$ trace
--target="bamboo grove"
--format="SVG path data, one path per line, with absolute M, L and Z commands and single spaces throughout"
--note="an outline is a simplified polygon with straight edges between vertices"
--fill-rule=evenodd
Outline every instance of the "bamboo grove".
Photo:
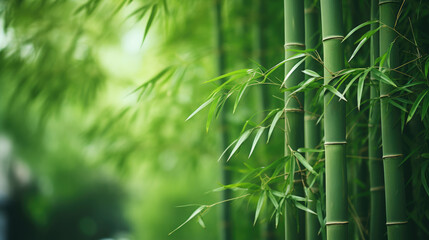
M 260 14 L 255 25 L 258 30 L 256 67 L 225 72 L 225 55 L 229 54 L 222 46 L 222 0 L 216 0 L 216 9 L 219 76 L 206 82 L 210 84 L 218 84 L 202 105 L 190 115 L 189 119 L 205 107 L 209 108 L 207 130 L 213 118 L 219 117 L 224 133 L 231 122 L 225 115 L 236 111 L 250 99 L 260 101 L 259 108 L 254 109 L 255 113 L 243 121 L 242 130 L 237 136 L 222 134 L 226 144 L 220 158 L 223 163 L 234 164 L 235 158 L 244 160 L 245 168 L 229 174 L 220 189 L 226 192 L 221 202 L 225 204 L 223 216 L 235 206 L 230 203 L 247 199 L 252 206 L 255 224 L 258 220 L 268 226 L 261 228 L 260 239 L 388 239 L 427 239 L 429 235 L 429 189 L 427 180 L 429 160 L 429 85 L 428 76 L 429 66 L 427 25 L 429 12 L 423 9 L 429 5 L 423 1 L 379 0 L 355 1 L 329 0 L 284 0 L 284 60 L 269 66 L 268 44 L 263 33 L 269 28 L 270 20 L 261 14 L 271 2 L 255 1 Z M 234 239 L 234 218 L 223 219 L 225 225 L 223 239 Z M 187 221 L 205 214 L 212 205 L 204 205 L 195 211 Z M 283 155 L 276 158 L 270 157 L 281 151 Z M 245 152 L 249 160 L 239 156 Z M 276 51 L 274 55 L 281 56 L 282 51 Z M 275 235 L 263 231 L 277 231 Z M 276 228 L 270 230 L 271 222 Z

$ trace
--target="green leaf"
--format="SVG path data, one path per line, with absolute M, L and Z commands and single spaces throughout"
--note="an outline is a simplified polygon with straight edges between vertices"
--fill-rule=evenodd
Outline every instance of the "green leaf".
M 201 206 L 195 210 L 185 222 L 184 222 L 178 227 L 172 231 L 167 235 L 169 235 L 173 234 L 175 232 L 187 223 L 194 218 L 199 214 L 205 209 L 208 207 L 206 206 Z
M 155 3 L 152 7 L 150 15 L 148 21 L 146 25 L 144 34 L 142 42 L 142 45 L 144 41 L 155 18 L 157 13 L 158 5 L 156 4 Z
M 303 73 L 312 77 L 318 78 L 322 78 L 321 77 L 318 73 L 314 71 L 309 69 L 306 69 L 302 71 Z
M 229 160 L 234 154 L 242 144 L 249 136 L 252 133 L 253 129 L 248 129 L 250 130 L 245 131 L 238 140 L 235 146 L 231 152 L 230 156 L 228 157 L 227 161 L 229 161 Z
M 429 90 L 427 90 L 423 92 L 419 94 L 419 95 L 416 100 L 412 106 L 410 111 L 406 122 L 408 123 L 413 117 L 417 109 L 420 104 L 420 103 L 428 92 Z
M 242 69 L 238 70 L 224 74 L 220 76 L 216 77 L 205 82 L 203 83 L 209 83 L 225 78 L 235 75 L 247 75 L 249 70 L 253 70 L 251 69 Z
M 364 73 L 362 72 L 359 73 L 349 81 L 349 82 L 345 88 L 343 92 L 343 96 L 344 95 L 348 92 L 349 89 L 356 80 L 357 79 Z M 346 76 L 346 78 L 350 77 L 348 76 L 350 75 Z
M 190 119 L 196 114 L 204 108 L 213 101 L 214 101 L 214 98 L 210 98 L 194 111 L 185 121 L 188 121 Z
M 267 139 L 267 143 L 268 143 L 272 133 L 278 121 L 279 120 L 283 113 L 283 109 L 281 109 L 274 117 L 270 127 L 269 130 Z
M 301 154 L 295 151 L 294 153 L 293 151 L 293 154 L 304 167 L 311 172 L 311 173 L 316 175 L 317 174 L 312 167 Z
M 275 197 L 271 191 L 268 191 L 268 196 L 270 200 L 273 204 L 276 210 L 277 209 L 279 208 L 279 205 Z
M 296 69 L 304 62 L 306 58 L 304 58 L 301 60 L 293 66 L 287 74 L 280 87 L 283 88 L 281 87 L 285 86 L 285 84 L 287 80 Z
M 298 92 L 304 89 L 309 85 L 315 81 L 316 79 L 317 81 L 317 78 L 313 78 L 315 77 L 311 78 L 305 81 L 298 89 L 291 93 L 293 94 L 290 95 L 293 95 Z
M 348 61 L 349 62 L 354 58 L 357 53 L 366 42 L 369 39 L 366 37 L 364 38 L 363 38 L 355 49 L 350 58 Z
M 216 101 L 212 102 L 211 107 L 210 107 L 207 119 L 206 126 L 206 130 L 208 133 L 210 125 L 213 118 L 213 116 L 218 105 L 221 98 L 221 96 L 218 96 L 216 99 Z
M 233 141 L 224 151 L 220 156 L 218 160 L 219 162 L 225 154 L 228 150 L 228 149 L 232 147 L 232 145 L 234 145 L 238 140 L 237 139 Z
M 343 42 L 350 37 L 350 36 L 361 28 L 371 24 L 376 23 L 379 21 L 377 20 L 372 20 L 374 21 L 369 21 L 361 24 L 356 27 L 350 31 L 342 41 Z
M 265 191 L 262 191 L 259 198 L 257 205 L 256 212 L 255 211 L 254 225 L 255 225 L 260 213 L 262 207 L 266 197 L 266 195 Z
M 197 220 L 201 227 L 205 229 L 206 227 L 206 226 L 201 216 L 202 215 L 198 215 Z
M 391 85 L 395 87 L 397 87 L 397 86 L 387 75 L 382 72 L 378 70 L 373 68 L 372 70 L 371 68 L 371 72 L 373 72 L 376 79 L 377 79 L 387 84 Z
M 297 208 L 310 213 L 316 215 L 317 215 L 316 213 L 302 204 L 297 202 L 295 202 L 295 205 Z
M 368 75 L 369 71 L 365 71 L 361 76 L 359 79 L 357 91 L 357 106 L 359 111 L 360 109 L 360 105 L 362 97 L 364 87 L 364 83 L 367 75 Z
M 287 62 L 295 59 L 301 58 L 306 56 L 306 54 L 305 53 L 302 53 L 295 55 L 289 58 L 284 60 L 277 64 L 273 67 L 268 70 L 264 75 L 265 75 L 264 78 L 263 82 L 264 81 L 265 83 L 266 78 L 273 72 L 282 65 Z
M 318 152 L 324 152 L 324 150 L 322 149 L 304 148 L 300 148 L 296 151 L 301 152 L 311 152 L 309 153 Z
M 233 111 L 234 114 L 235 112 L 237 107 L 245 91 L 249 84 L 249 82 L 246 82 L 241 88 L 239 93 L 236 98 L 236 100 L 234 104 Z
M 422 122 L 425 116 L 428 112 L 429 108 L 429 97 L 427 97 L 423 102 L 422 106 L 422 110 L 421 118 Z
M 324 85 L 325 88 L 337 96 L 341 99 L 345 101 L 347 101 L 345 97 L 336 89 L 330 85 Z
M 249 159 L 252 154 L 255 148 L 258 141 L 262 135 L 265 129 L 265 127 L 260 127 L 257 131 L 253 142 L 252 145 L 252 146 L 248 157 Z

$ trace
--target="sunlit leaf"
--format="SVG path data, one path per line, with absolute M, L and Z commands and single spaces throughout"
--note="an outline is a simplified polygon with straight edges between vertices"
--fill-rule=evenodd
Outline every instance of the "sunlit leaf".
M 258 218 L 264 202 L 266 197 L 266 192 L 264 191 L 262 191 L 259 197 L 256 209 L 254 221 L 254 226 L 256 223 Z
M 253 129 L 250 129 L 246 131 L 241 135 L 232 151 L 231 151 L 230 155 L 227 160 L 228 161 L 234 154 L 242 144 L 250 135 L 252 133 Z
M 274 117 L 270 127 L 269 130 L 267 138 L 267 143 L 269 142 L 270 138 L 275 127 L 278 121 L 282 115 L 283 113 L 283 109 L 279 111 L 278 111 L 276 115 Z
M 257 131 L 253 142 L 252 145 L 252 146 L 248 157 L 249 159 L 252 154 L 255 148 L 258 141 L 262 135 L 265 129 L 265 127 L 260 127 Z

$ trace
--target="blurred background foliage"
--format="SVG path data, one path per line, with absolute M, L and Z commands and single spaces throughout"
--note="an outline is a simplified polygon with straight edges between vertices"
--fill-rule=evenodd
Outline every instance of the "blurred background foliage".
M 219 187 L 219 166 L 216 160 L 220 153 L 219 135 L 215 127 L 206 134 L 204 114 L 185 123 L 185 120 L 207 95 L 212 86 L 201 83 L 215 76 L 213 13 L 211 1 L 143 1 L 124 1 L 90 0 L 86 1 L 50 0 L 35 1 L 17 0 L 0 2 L 0 119 L 2 179 L 1 196 L 2 219 L 7 219 L 6 226 L 2 227 L 0 233 L 12 239 L 218 239 L 217 209 L 213 209 L 205 218 L 206 230 L 193 222 L 169 237 L 166 235 L 190 215 L 195 207 L 176 207 L 191 203 L 207 204 L 219 201 L 219 194 L 210 190 Z M 225 30 L 232 33 L 228 49 L 236 49 L 253 36 L 245 30 L 251 26 L 249 12 L 242 12 L 229 22 Z M 228 59 L 233 67 L 250 63 L 250 49 L 240 49 Z M 231 3 L 226 10 L 227 16 L 239 12 L 240 6 Z M 243 106 L 244 113 L 251 110 Z M 245 36 L 237 42 L 237 36 Z

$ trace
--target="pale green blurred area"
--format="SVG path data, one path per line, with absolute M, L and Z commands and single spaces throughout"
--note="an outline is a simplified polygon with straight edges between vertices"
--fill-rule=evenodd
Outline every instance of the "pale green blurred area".
M 10 145 L 11 150 L 0 160 L 8 166 L 1 171 L 9 188 L 1 191 L 5 193 L 1 209 L 8 217 L 8 239 L 218 239 L 217 207 L 212 209 L 204 217 L 206 229 L 202 228 L 196 221 L 192 221 L 170 236 L 166 235 L 184 221 L 195 210 L 195 206 L 178 208 L 187 204 L 209 204 L 219 201 L 219 193 L 211 191 L 219 186 L 219 166 L 217 159 L 221 151 L 216 127 L 205 133 L 205 111 L 185 123 L 186 118 L 200 105 L 213 85 L 201 84 L 215 75 L 215 63 L 212 8 L 204 1 L 168 1 L 168 16 L 162 8 L 162 1 L 135 1 L 125 5 L 114 15 L 120 1 L 88 1 L 88 11 L 95 6 L 92 12 L 76 11 L 85 1 L 21 1 L 1 2 L 0 63 L 0 128 L 3 144 Z M 158 15 L 142 45 L 142 40 L 151 10 L 141 19 L 128 16 L 141 6 L 148 4 L 159 4 Z M 160 82 L 142 96 L 135 89 L 168 66 L 173 66 Z

